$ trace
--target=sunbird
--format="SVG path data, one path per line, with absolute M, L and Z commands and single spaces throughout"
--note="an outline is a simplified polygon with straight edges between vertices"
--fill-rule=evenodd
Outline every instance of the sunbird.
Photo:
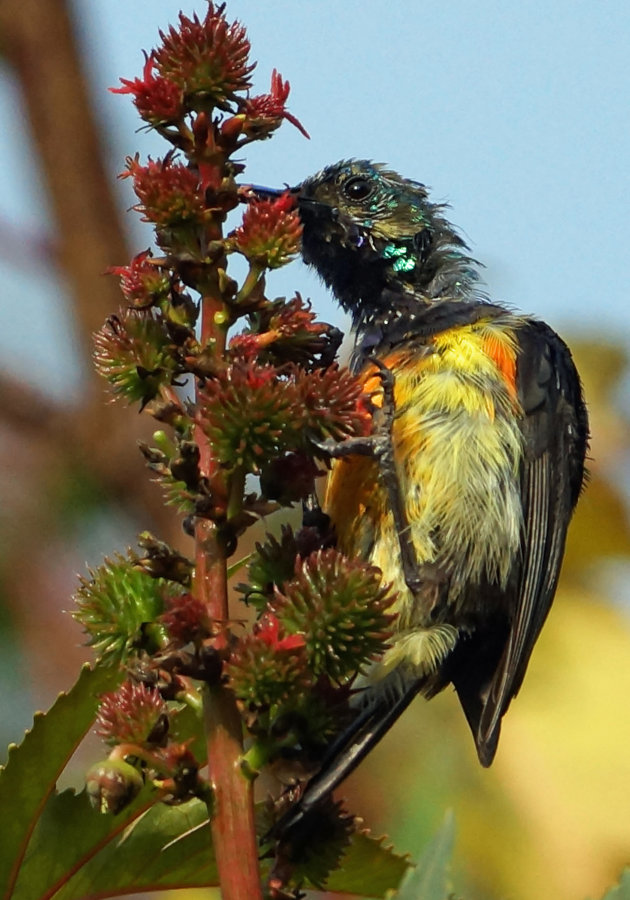
M 351 364 L 373 406 L 375 439 L 334 450 L 323 504 L 343 553 L 378 566 L 397 592 L 395 634 L 389 649 L 367 674 L 364 690 L 357 693 L 355 718 L 331 746 L 285 826 L 302 817 L 345 778 L 419 693 L 428 699 L 452 683 L 470 726 L 481 765 L 490 766 L 495 755 L 503 716 L 522 684 L 529 660 L 555 595 L 569 522 L 584 483 L 589 426 L 580 380 L 567 345 L 546 323 L 488 300 L 480 286 L 478 266 L 457 230 L 445 218 L 445 205 L 433 203 L 425 186 L 371 161 L 350 159 L 327 167 L 291 190 L 303 224 L 302 259 L 316 270 L 352 320 L 354 347 Z

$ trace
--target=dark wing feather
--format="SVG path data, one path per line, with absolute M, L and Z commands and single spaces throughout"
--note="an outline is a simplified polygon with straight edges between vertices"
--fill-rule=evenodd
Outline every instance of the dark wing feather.
M 521 486 L 524 520 L 522 556 L 513 605 L 510 611 L 510 627 L 508 639 L 483 703 L 476 736 L 477 747 L 481 761 L 487 766 L 492 761 L 502 718 L 512 698 L 521 686 L 532 650 L 552 603 L 560 571 L 568 525 L 584 479 L 584 462 L 588 437 L 588 423 L 578 375 L 567 347 L 545 323 L 530 321 L 518 331 L 519 351 L 517 366 L 517 388 L 523 411 L 524 458 L 521 475 Z
M 367 688 L 359 697 L 359 707 L 354 718 L 329 748 L 321 764 L 320 770 L 308 783 L 300 799 L 274 826 L 269 835 L 275 837 L 281 836 L 303 819 L 353 771 L 402 714 L 423 687 L 426 679 L 422 677 L 407 677 L 396 669 L 380 682 L 377 689 Z

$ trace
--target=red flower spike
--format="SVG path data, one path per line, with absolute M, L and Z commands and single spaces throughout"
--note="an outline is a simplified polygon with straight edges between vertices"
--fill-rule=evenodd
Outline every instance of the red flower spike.
M 241 227 L 232 232 L 231 239 L 234 248 L 250 260 L 255 261 L 267 268 L 277 268 L 286 264 L 299 252 L 302 233 L 302 224 L 293 199 L 288 192 L 275 200 L 263 200 L 251 203 L 245 211 Z
M 131 80 L 121 78 L 122 88 L 109 88 L 112 93 L 132 95 L 134 104 L 142 118 L 152 125 L 162 125 L 175 122 L 182 117 L 184 112 L 183 101 L 183 93 L 181 87 L 163 75 L 155 75 L 153 71 L 156 65 L 153 54 L 145 55 L 145 63 L 142 77 Z
M 284 81 L 275 68 L 271 77 L 271 88 L 270 93 L 257 96 L 246 100 L 243 105 L 242 110 L 246 117 L 242 130 L 249 136 L 260 137 L 265 134 L 269 134 L 279 127 L 284 118 L 295 126 L 306 138 L 310 140 L 310 136 L 299 120 L 286 110 L 285 105 L 290 92 L 290 85 L 288 81 Z
M 114 692 L 106 693 L 101 696 L 97 722 L 97 733 L 109 744 L 130 743 L 146 746 L 149 738 L 159 719 L 167 713 L 167 707 L 158 691 L 140 683 L 126 681 Z
M 149 249 L 136 255 L 128 266 L 111 267 L 106 270 L 108 274 L 120 276 L 122 293 L 132 308 L 143 309 L 151 306 L 168 295 L 170 288 L 170 281 L 168 276 L 158 267 L 151 263 L 152 255 Z
M 133 208 L 143 214 L 143 221 L 152 222 L 159 226 L 175 227 L 185 225 L 202 225 L 212 213 L 206 207 L 204 193 L 198 174 L 186 165 L 174 162 L 170 153 L 162 160 L 149 159 L 147 165 L 141 165 L 138 156 L 127 158 L 127 171 L 122 173 L 121 177 L 132 177 L 134 190 L 140 202 Z
M 238 22 L 228 23 L 223 14 L 225 3 L 217 6 L 210 2 L 206 15 L 201 21 L 196 14 L 191 19 L 180 13 L 178 25 L 170 27 L 167 33 L 160 32 L 162 44 L 152 52 L 159 74 L 178 85 L 186 95 L 189 106 L 194 109 L 191 95 L 199 94 L 214 101 L 219 105 L 226 100 L 233 99 L 235 92 L 247 90 L 251 85 L 249 78 L 255 64 L 248 64 L 250 45 L 245 29 Z

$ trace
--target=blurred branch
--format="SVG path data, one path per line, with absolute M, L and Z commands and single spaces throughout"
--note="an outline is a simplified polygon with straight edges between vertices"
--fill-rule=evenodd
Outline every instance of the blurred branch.
M 123 262 L 130 256 L 104 165 L 101 139 L 87 92 L 66 0 L 4 0 L 0 7 L 0 31 L 5 55 L 15 72 L 21 87 L 25 114 L 30 123 L 33 142 L 41 163 L 55 218 L 60 265 L 67 276 L 80 329 L 84 335 L 91 335 L 120 302 L 117 280 L 100 277 L 109 265 Z
M 33 143 L 41 164 L 55 220 L 55 245 L 52 250 L 68 286 L 78 334 L 78 344 L 87 355 L 92 345 L 91 335 L 122 302 L 117 279 L 102 277 L 109 265 L 123 263 L 131 256 L 105 166 L 102 137 L 90 101 L 66 0 L 2 0 L 0 7 L 0 30 L 5 58 L 13 68 L 21 88 L 25 116 L 30 124 Z M 133 413 L 113 415 L 100 382 L 89 366 L 84 403 L 77 409 L 52 409 L 52 401 L 3 376 L 8 391 L 0 407 L 0 417 L 13 425 L 56 440 L 59 451 L 77 454 L 68 434 L 77 435 L 84 465 L 90 466 L 104 487 L 134 511 L 151 516 L 152 524 L 168 532 L 173 528 L 172 516 L 161 501 L 160 492 L 141 475 L 142 463 L 129 436 L 147 437 L 148 423 Z

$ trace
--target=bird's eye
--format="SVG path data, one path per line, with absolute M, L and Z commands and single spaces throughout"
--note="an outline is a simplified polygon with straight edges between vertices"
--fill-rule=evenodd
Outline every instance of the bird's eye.
M 367 178 L 363 176 L 355 176 L 348 179 L 343 186 L 343 192 L 349 200 L 358 201 L 366 199 L 373 191 L 373 186 Z

